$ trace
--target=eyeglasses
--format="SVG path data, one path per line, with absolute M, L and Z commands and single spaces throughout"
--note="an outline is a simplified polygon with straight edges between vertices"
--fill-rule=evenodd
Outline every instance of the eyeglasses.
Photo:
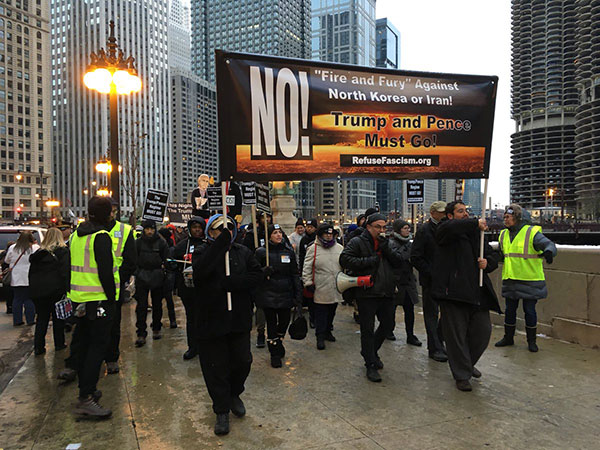
M 370 226 L 378 230 L 382 230 L 385 229 L 385 225 L 377 225 L 371 224 L 368 226 Z

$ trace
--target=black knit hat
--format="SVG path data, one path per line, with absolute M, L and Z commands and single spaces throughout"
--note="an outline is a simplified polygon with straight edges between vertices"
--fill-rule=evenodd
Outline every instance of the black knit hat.
M 367 218 L 371 215 L 376 213 L 379 211 L 375 208 L 368 208 L 365 212 L 365 217 Z
M 156 230 L 156 223 L 155 221 L 150 219 L 143 220 L 141 224 L 143 229 L 150 228 Z
M 203 231 L 204 232 L 206 228 L 206 221 L 204 218 L 197 216 L 193 216 L 188 220 L 187 225 L 189 231 L 191 227 L 194 223 L 196 223 L 200 224 Z
M 393 222 L 393 231 L 399 234 L 404 226 L 408 225 L 410 226 L 410 223 L 402 219 L 398 219 Z
M 318 227 L 316 232 L 317 236 L 322 236 L 323 234 L 328 233 L 334 234 L 335 232 L 334 226 L 332 224 L 327 222 L 323 222 Z
M 302 218 L 298 218 L 297 223 L 296 221 L 295 227 L 300 226 L 305 226 L 304 219 Z
M 382 220 L 387 222 L 387 218 L 383 215 L 379 213 L 374 213 L 368 216 L 366 224 L 369 225 L 376 221 Z
M 95 222 L 101 223 L 105 223 L 109 221 L 109 218 L 112 211 L 112 207 L 110 199 L 107 197 L 98 196 L 94 196 L 89 200 L 88 207 L 88 214 L 91 220 Z
M 306 222 L 306 226 L 308 226 L 310 225 L 316 228 L 318 228 L 318 223 L 317 219 L 313 218 L 310 219 L 310 220 Z
M 279 224 L 271 224 L 273 225 L 269 225 L 268 230 L 268 237 L 270 238 L 274 231 L 279 230 L 281 230 L 281 228 Z

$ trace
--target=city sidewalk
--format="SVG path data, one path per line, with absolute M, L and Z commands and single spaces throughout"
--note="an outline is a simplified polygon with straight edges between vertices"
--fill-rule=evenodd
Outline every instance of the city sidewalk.
M 273 369 L 269 366 L 267 349 L 253 349 L 254 363 L 243 397 L 248 411 L 246 418 L 231 418 L 231 433 L 223 438 L 213 435 L 214 416 L 197 359 L 185 362 L 181 356 L 186 349 L 184 328 L 164 329 L 163 338 L 138 349 L 134 348 L 134 301 L 124 306 L 121 366 L 120 375 L 101 376 L 99 387 L 104 393 L 101 404 L 113 409 L 113 418 L 104 422 L 76 421 L 69 411 L 76 398 L 76 383 L 63 385 L 56 378 L 66 352 L 55 353 L 48 334 L 48 353 L 43 356 L 31 356 L 0 396 L 0 449 L 64 449 L 70 444 L 81 444 L 81 449 L 283 449 L 343 449 L 518 448 L 529 449 L 600 448 L 600 351 L 549 339 L 539 339 L 540 353 L 527 352 L 524 336 L 519 335 L 515 347 L 496 349 L 492 344 L 478 365 L 484 377 L 474 381 L 472 393 L 459 392 L 455 387 L 447 365 L 428 360 L 426 349 L 406 346 L 401 313 L 398 317 L 395 342 L 385 342 L 380 354 L 385 364 L 382 383 L 367 382 L 359 351 L 358 327 L 353 321 L 350 307 L 339 307 L 335 325 L 336 343 L 327 343 L 326 351 L 317 351 L 313 334 L 303 341 L 286 340 L 287 353 L 283 369 Z M 417 315 L 417 336 L 425 342 L 422 317 Z M 178 324 L 184 325 L 182 305 L 178 302 Z M 501 336 L 501 328 L 494 328 L 492 343 Z M 2 341 L 15 338 L 6 336 L 3 328 Z

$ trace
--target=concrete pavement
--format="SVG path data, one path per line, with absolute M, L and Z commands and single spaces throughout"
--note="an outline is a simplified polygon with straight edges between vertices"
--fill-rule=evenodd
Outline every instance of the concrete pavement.
M 134 301 L 124 307 L 121 366 L 121 374 L 106 376 L 103 372 L 99 385 L 104 394 L 101 404 L 113 409 L 113 418 L 103 422 L 75 421 L 70 411 L 77 394 L 76 383 L 64 385 L 55 377 L 62 367 L 65 351 L 54 353 L 49 329 L 46 356 L 31 356 L 0 396 L 0 449 L 64 449 L 70 444 L 81 444 L 81 449 L 322 449 L 525 448 L 529 449 L 600 448 L 600 351 L 550 339 L 539 339 L 540 353 L 527 352 L 525 337 L 519 334 L 515 347 L 496 349 L 493 344 L 503 331 L 495 327 L 491 345 L 478 365 L 484 377 L 473 382 L 474 392 L 466 393 L 456 390 L 447 365 L 428 360 L 426 349 L 406 346 L 401 312 L 397 317 L 396 342 L 385 342 L 380 354 L 385 366 L 382 383 L 367 382 L 359 351 L 358 327 L 353 321 L 350 307 L 339 307 L 335 323 L 336 343 L 327 343 L 326 351 L 317 351 L 312 333 L 303 341 L 286 340 L 287 353 L 282 370 L 269 367 L 267 350 L 253 348 L 254 362 L 243 398 L 249 412 L 244 419 L 231 418 L 231 433 L 223 438 L 213 435 L 214 414 L 202 378 L 198 360 L 184 361 L 181 356 L 186 349 L 183 308 L 177 300 L 179 329 L 164 329 L 162 340 L 152 341 L 139 350 L 134 347 Z M 417 336 L 425 342 L 423 319 L 419 313 L 416 326 Z

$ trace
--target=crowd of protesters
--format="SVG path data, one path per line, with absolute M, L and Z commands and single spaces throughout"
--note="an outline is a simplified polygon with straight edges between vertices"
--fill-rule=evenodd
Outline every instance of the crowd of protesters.
M 281 368 L 285 359 L 285 337 L 296 318 L 302 321 L 304 308 L 308 313 L 308 325 L 315 330 L 316 349 L 325 351 L 327 342 L 335 342 L 334 323 L 339 303 L 352 305 L 354 318 L 360 326 L 360 348 L 369 381 L 380 382 L 384 364 L 378 352 L 386 340 L 396 340 L 396 308 L 402 306 L 407 344 L 418 347 L 423 344 L 415 334 L 415 305 L 420 301 L 415 271 L 420 285 L 428 356 L 439 363 L 448 362 L 458 390 L 471 391 L 470 378 L 482 376 L 476 365 L 491 337 L 490 310 L 502 313 L 489 275 L 503 260 L 502 295 L 506 298 L 505 335 L 495 346 L 514 345 L 517 305 L 522 300 L 526 318 L 528 349 L 537 352 L 535 302 L 547 296 L 542 260 L 551 263 L 557 252 L 554 244 L 529 222 L 529 214 L 517 204 L 506 208 L 498 250 L 485 243 L 483 257 L 479 256 L 481 232 L 486 229 L 485 219 L 471 218 L 462 201 L 432 203 L 429 219 L 413 237 L 411 223 L 401 219 L 391 221 L 372 207 L 343 232 L 331 223 L 299 219 L 289 237 L 270 215 L 258 214 L 253 223 L 241 228 L 233 218 L 206 214 L 203 202 L 195 201 L 198 214 L 189 220 L 186 231 L 170 225 L 158 230 L 155 222 L 146 219 L 136 230 L 115 220 L 116 206 L 105 198 L 95 197 L 89 201 L 89 218 L 69 236 L 70 230 L 49 229 L 40 245 L 26 231 L 0 255 L 5 285 L 11 286 L 13 325 L 22 326 L 24 309 L 26 324 L 35 326 L 34 353 L 44 355 L 47 329 L 51 318 L 55 350 L 66 349 L 65 332 L 76 323 L 61 379 L 71 382 L 79 377 L 79 397 L 75 413 L 105 419 L 112 411 L 99 405 L 98 374 L 104 361 L 109 374 L 118 372 L 122 306 L 131 290 L 135 290 L 136 348 L 146 345 L 148 312 L 151 308 L 152 339 L 157 340 L 162 336 L 163 298 L 166 304 L 170 328 L 178 328 L 173 298 L 175 292 L 184 305 L 187 349 L 183 356 L 186 361 L 198 356 L 216 417 L 215 434 L 229 433 L 229 412 L 241 418 L 247 411 L 240 397 L 252 363 L 251 330 L 256 325 L 258 349 L 267 345 L 272 368 Z M 59 319 L 55 306 L 69 295 L 78 318 Z M 341 273 L 357 284 L 342 294 L 337 281 Z

